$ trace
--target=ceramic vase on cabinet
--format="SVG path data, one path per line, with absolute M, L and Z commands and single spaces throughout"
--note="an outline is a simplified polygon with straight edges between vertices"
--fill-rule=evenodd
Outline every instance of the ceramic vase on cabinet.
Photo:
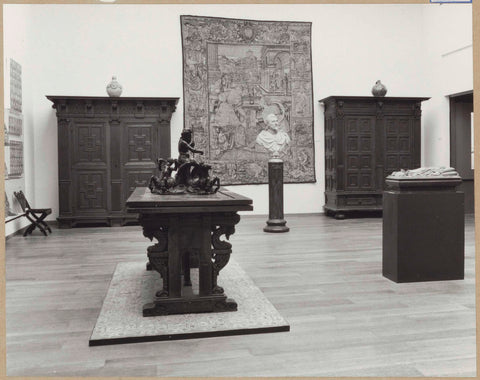
M 117 81 L 116 76 L 112 76 L 112 78 L 111 82 L 107 85 L 106 90 L 109 96 L 112 97 L 118 97 L 121 95 L 122 91 L 122 85 Z
M 381 97 L 385 96 L 387 92 L 387 88 L 382 84 L 380 80 L 377 80 L 375 84 L 372 89 L 372 92 L 373 96 L 377 97 Z

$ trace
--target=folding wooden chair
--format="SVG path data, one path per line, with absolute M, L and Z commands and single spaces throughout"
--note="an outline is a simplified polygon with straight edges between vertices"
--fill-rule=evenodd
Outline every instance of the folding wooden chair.
M 25 231 L 23 235 L 24 236 L 31 234 L 36 227 L 47 237 L 47 230 L 51 233 L 50 227 L 42 220 L 52 212 L 51 208 L 37 209 L 31 208 L 25 196 L 22 191 L 18 192 L 14 192 L 14 195 L 20 204 L 21 207 L 24 212 L 26 217 L 31 223 L 31 224 Z

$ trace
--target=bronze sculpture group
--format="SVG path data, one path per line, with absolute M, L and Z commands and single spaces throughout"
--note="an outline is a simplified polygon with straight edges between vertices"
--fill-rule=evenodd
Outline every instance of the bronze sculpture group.
M 203 155 L 204 152 L 195 149 L 195 144 L 192 138 L 192 130 L 188 129 L 183 129 L 178 145 L 179 156 L 178 159 L 169 158 L 167 159 L 159 158 L 158 161 L 159 176 L 152 176 L 149 183 L 149 187 L 152 193 L 159 194 L 182 194 L 186 192 L 197 194 L 213 194 L 217 192 L 220 187 L 220 181 L 218 177 L 210 178 L 209 173 L 211 166 L 205 163 L 199 162 L 190 157 L 190 152 L 193 154 L 197 153 Z M 173 177 L 174 170 L 176 172 Z

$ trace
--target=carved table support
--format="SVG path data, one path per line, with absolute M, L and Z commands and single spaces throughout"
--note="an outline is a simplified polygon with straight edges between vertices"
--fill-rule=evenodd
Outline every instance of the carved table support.
M 232 245 L 226 241 L 235 231 L 235 225 L 241 220 L 238 211 L 248 211 L 253 209 L 252 200 L 222 188 L 217 193 L 204 195 L 192 194 L 164 195 L 152 194 L 149 188 L 136 188 L 126 203 L 127 212 L 140 215 L 138 220 L 143 229 L 144 236 L 151 240 L 155 238 L 157 242 L 147 249 L 148 260 L 147 270 L 156 270 L 163 280 L 162 288 L 157 290 L 155 300 L 143 306 L 143 316 L 190 313 L 237 311 L 237 303 L 227 297 L 217 280 L 220 272 L 228 263 L 232 250 Z M 198 268 L 198 294 L 194 293 L 190 277 L 190 268 Z
M 160 226 L 156 229 L 151 227 L 152 226 L 145 225 L 143 231 L 143 235 L 151 240 L 157 239 L 157 243 L 147 248 L 147 255 L 149 260 L 147 264 L 147 270 L 151 270 L 153 269 L 160 273 L 163 280 L 163 289 L 155 294 L 160 297 L 168 297 L 168 227 L 164 227 Z
M 154 302 L 144 305 L 143 314 L 147 316 L 187 313 L 237 311 L 237 303 L 226 296 L 223 289 L 217 282 L 218 275 L 228 262 L 232 251 L 232 244 L 222 239 L 223 234 L 227 240 L 235 231 L 235 225 L 241 219 L 237 213 L 229 212 L 222 213 L 184 214 L 164 214 L 160 217 L 150 214 L 140 216 L 139 221 L 143 228 L 143 235 L 151 240 L 156 239 L 157 243 L 147 248 L 149 263 L 146 269 L 153 269 L 158 272 L 163 280 L 162 289 L 158 290 Z M 190 266 L 199 268 L 199 293 L 197 296 L 185 288 L 190 285 Z M 182 274 L 185 281 L 182 287 Z
M 218 294 L 223 293 L 223 289 L 217 283 L 217 278 L 221 269 L 223 269 L 227 264 L 230 258 L 232 251 L 232 247 L 231 243 L 220 239 L 223 234 L 227 240 L 235 231 L 235 225 L 239 222 L 240 218 L 238 214 L 225 215 L 221 221 L 219 218 L 214 219 L 212 227 L 212 233 L 211 240 L 213 248 L 212 251 L 212 261 L 213 270 L 212 274 L 213 278 L 212 288 L 212 292 Z

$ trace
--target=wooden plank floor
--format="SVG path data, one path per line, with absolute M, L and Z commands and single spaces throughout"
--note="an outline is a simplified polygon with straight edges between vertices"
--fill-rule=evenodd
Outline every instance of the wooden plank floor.
M 381 277 L 382 238 L 380 218 L 349 219 L 340 221 L 320 215 L 286 216 L 291 232 L 284 234 L 264 234 L 265 217 L 243 216 L 232 239 L 235 258 L 291 325 L 291 332 L 93 347 L 89 347 L 88 342 L 117 261 L 146 261 L 145 251 L 150 242 L 142 236 L 140 227 L 55 229 L 47 239 L 37 232 L 29 238 L 13 237 L 6 242 L 7 314 L 7 374 L 11 376 L 338 376 L 475 376 L 475 328 L 474 227 L 473 216 L 466 219 L 465 280 L 455 281 L 397 284 Z

